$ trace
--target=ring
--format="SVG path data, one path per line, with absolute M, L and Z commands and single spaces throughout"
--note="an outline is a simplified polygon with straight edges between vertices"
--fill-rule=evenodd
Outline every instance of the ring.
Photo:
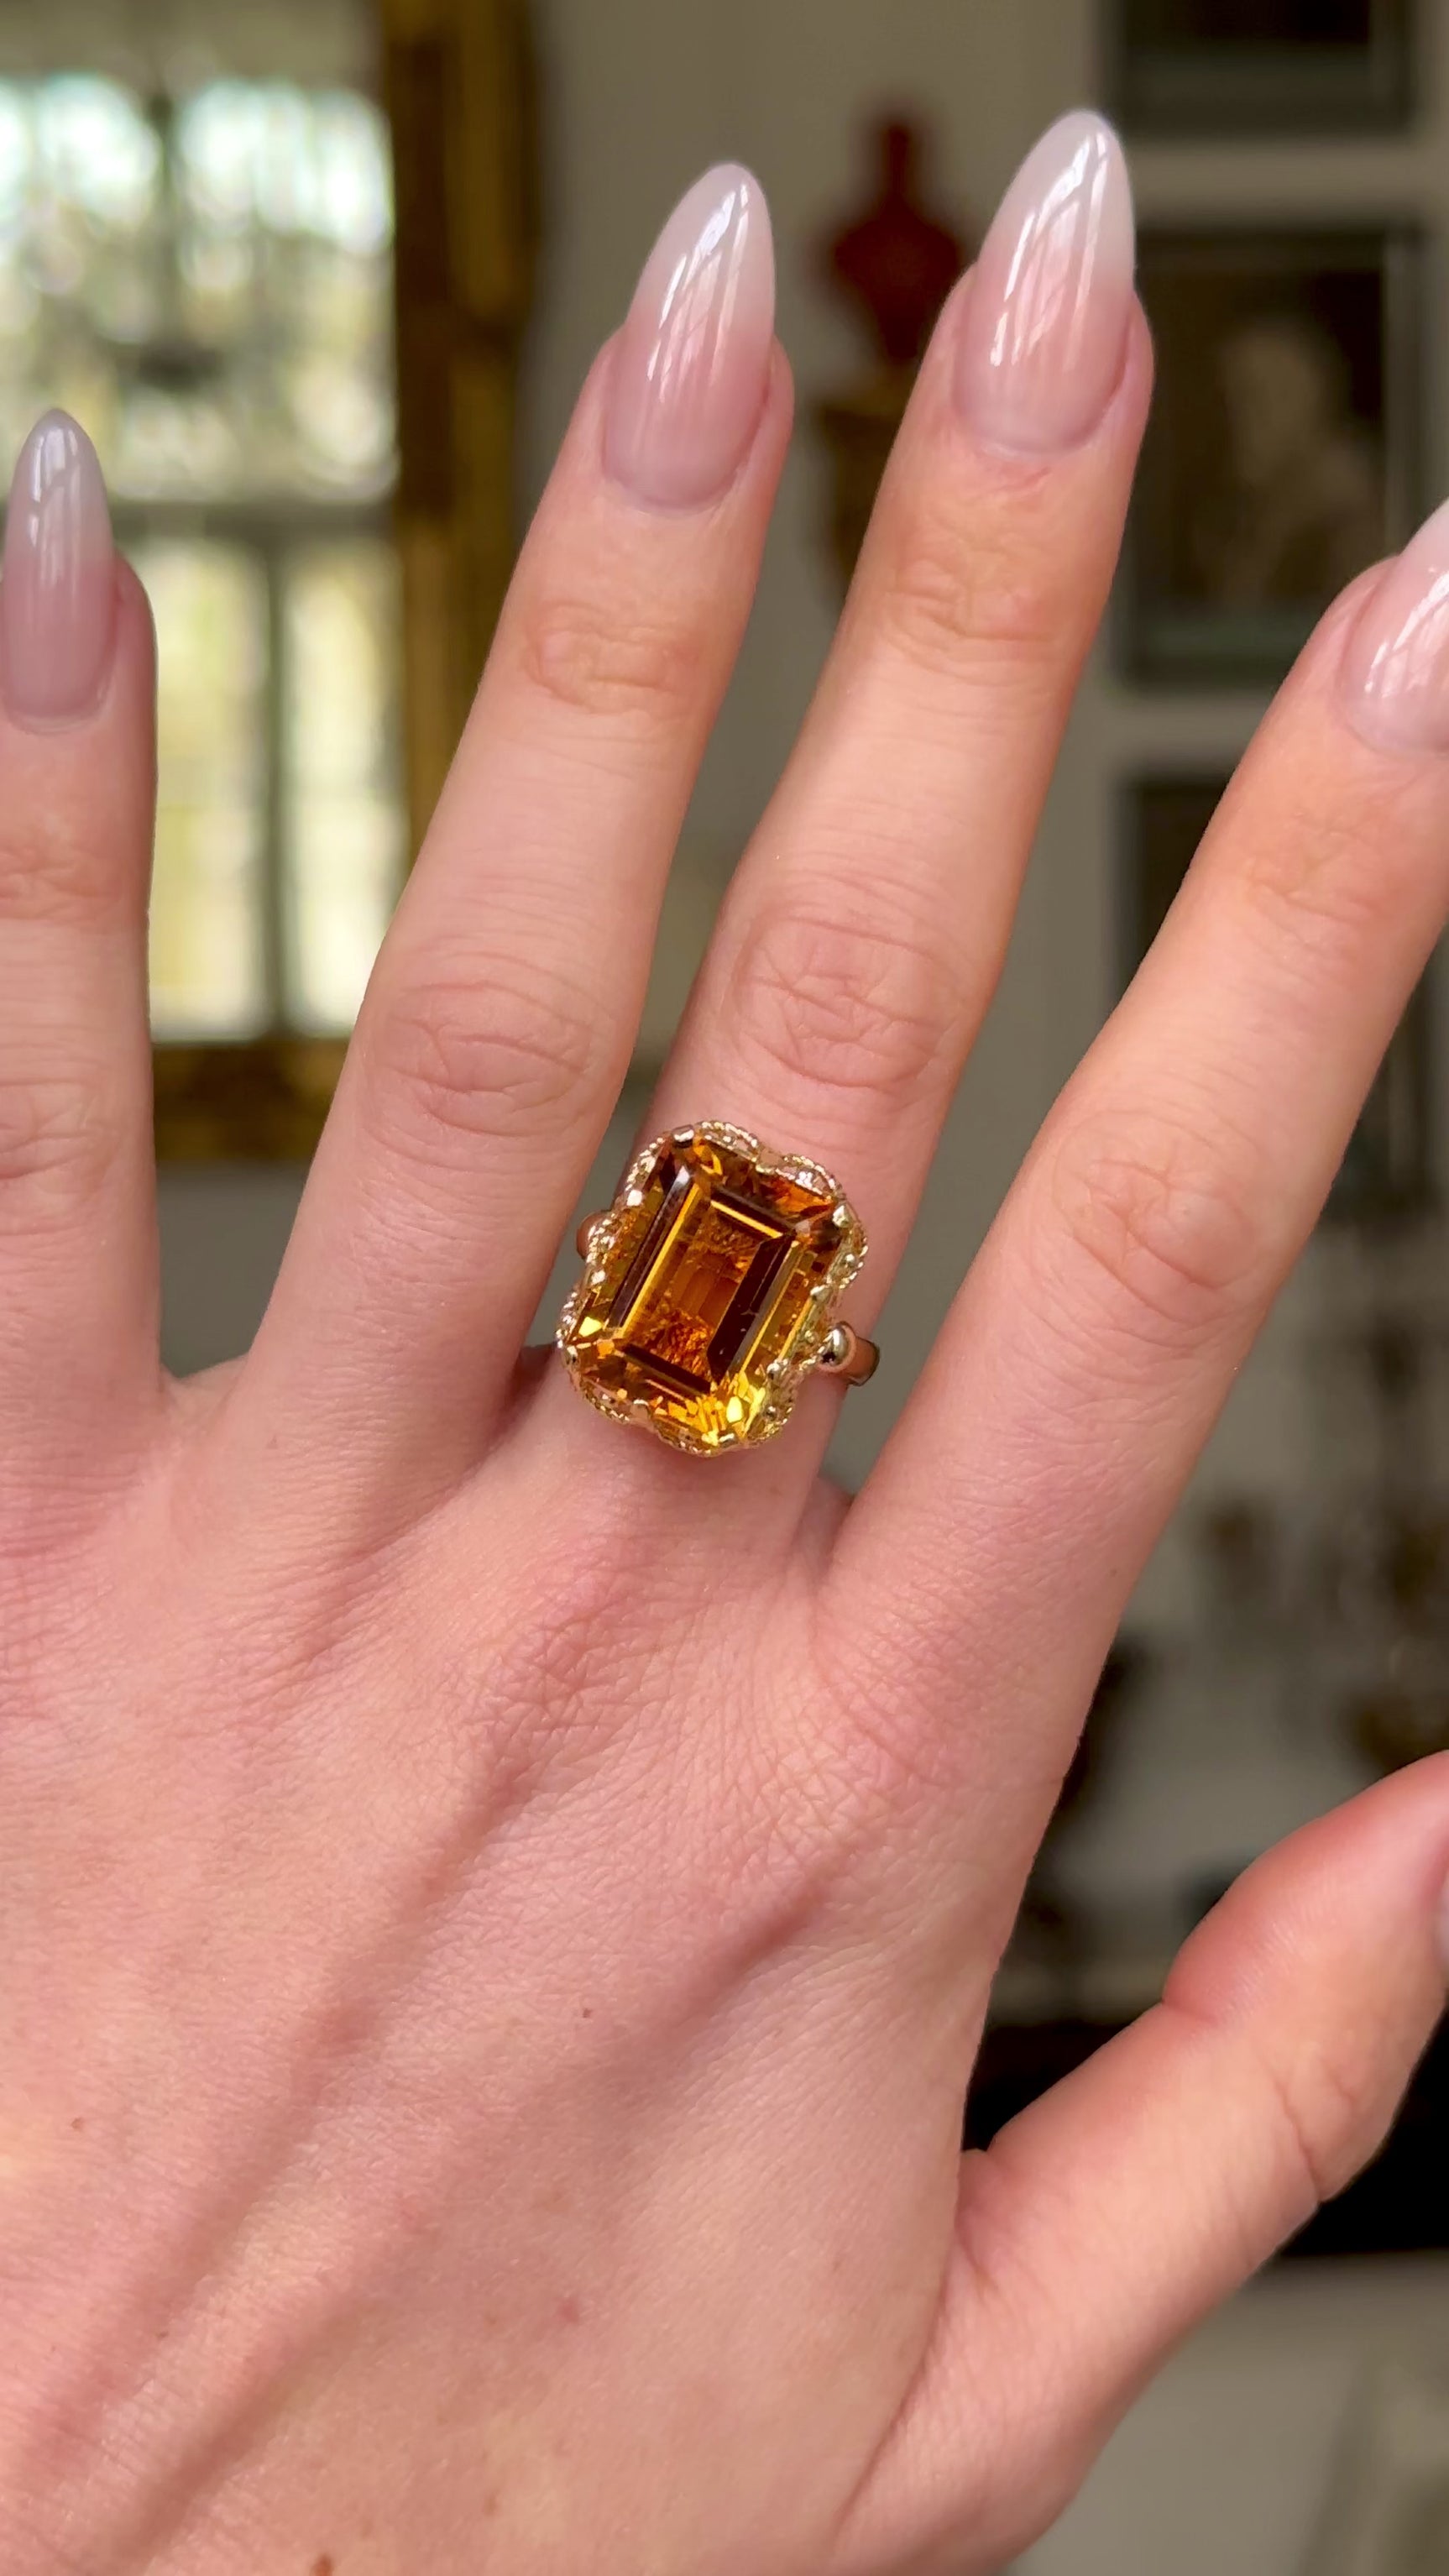
M 557 1343 L 577 1389 L 601 1414 L 649 1429 L 673 1447 L 704 1458 L 763 1442 L 783 1429 L 805 1378 L 815 1372 L 846 1386 L 864 1383 L 878 1366 L 878 1348 L 838 1318 L 838 1304 L 867 1257 L 865 1231 L 839 1186 L 812 1161 L 767 1152 L 754 1137 L 731 1125 L 706 1120 L 657 1138 L 637 1154 L 610 1209 L 585 1221 L 578 1238 L 585 1271 L 559 1319 Z

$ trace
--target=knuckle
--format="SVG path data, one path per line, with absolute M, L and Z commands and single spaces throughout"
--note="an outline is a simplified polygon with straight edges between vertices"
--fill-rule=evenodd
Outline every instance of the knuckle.
M 962 1736 L 953 1712 L 945 1718 L 936 1676 L 921 1685 L 911 1640 L 894 1624 L 874 1630 L 852 1621 L 847 1650 L 822 1619 L 815 1629 L 816 1666 L 821 1678 L 813 1727 L 798 1732 L 820 1777 L 832 1783 L 841 1811 L 853 1820 L 865 1819 L 869 1844 L 889 1842 L 898 1829 L 910 1830 L 922 1811 L 935 1808 L 959 1786 Z
M 904 1104 L 945 1060 L 959 1010 L 943 960 L 924 940 L 831 918 L 824 911 L 793 905 L 768 908 L 755 925 L 735 963 L 730 1015 L 736 1043 L 760 1062 L 770 1078 L 783 1073 L 793 1085 L 809 1084 L 870 1093 Z
M 602 1038 L 582 997 L 561 984 L 544 985 L 536 976 L 494 968 L 477 978 L 419 985 L 389 998 L 367 1043 L 365 1063 L 374 1121 L 414 1160 L 420 1152 L 445 1162 L 484 1140 L 528 1136 L 567 1125 L 596 1104 L 604 1077 Z
M 35 805 L 28 813 L 8 815 L 0 832 L 0 916 L 12 922 L 69 922 L 91 920 L 109 909 L 117 897 L 115 873 L 73 815 Z
M 47 1077 L 0 1070 L 0 1228 L 43 1225 L 48 1218 L 62 1218 L 96 1189 L 111 1164 L 117 1141 L 113 1120 L 106 1113 L 104 1085 L 81 1075 Z
M 593 719 L 643 726 L 669 720 L 698 694 L 704 646 L 698 632 L 660 609 L 626 601 L 602 583 L 598 591 L 545 591 L 522 605 L 520 659 L 524 675 L 546 699 Z
M 1299 950 L 1322 955 L 1327 966 L 1353 971 L 1361 959 L 1363 937 L 1379 932 L 1401 911 L 1404 889 L 1401 870 L 1391 862 L 1396 845 L 1417 856 L 1418 838 L 1408 817 L 1400 837 L 1396 794 L 1392 787 L 1378 790 L 1370 803 L 1362 794 L 1343 793 L 1273 818 L 1273 827 L 1245 834 L 1238 857 L 1242 892 L 1274 936 L 1287 936 Z
M 1214 1139 L 1173 1118 L 1136 1113 L 1120 1118 L 1101 1116 L 1070 1131 L 1054 1153 L 1048 1177 L 1053 1225 L 1063 1230 L 1070 1256 L 1103 1282 L 1120 1318 L 1141 1338 L 1171 1343 L 1191 1341 L 1250 1300 L 1261 1274 L 1264 1250 L 1247 1189 L 1233 1186 L 1234 1148 L 1226 1138 Z
M 1015 521 L 996 525 L 943 507 L 938 497 L 905 505 L 890 526 L 879 612 L 886 639 L 918 665 L 955 676 L 978 655 L 990 655 L 994 673 L 1007 673 L 1014 658 L 1026 672 L 1051 673 L 1059 662 L 1068 628 L 1060 570 L 1031 527 Z
M 1290 2062 L 1280 2063 L 1263 2053 L 1260 2064 L 1298 2196 L 1309 2211 L 1334 2198 L 1357 2174 L 1383 2142 L 1392 2108 L 1382 2102 L 1368 2068 L 1329 2048 L 1301 2049 Z

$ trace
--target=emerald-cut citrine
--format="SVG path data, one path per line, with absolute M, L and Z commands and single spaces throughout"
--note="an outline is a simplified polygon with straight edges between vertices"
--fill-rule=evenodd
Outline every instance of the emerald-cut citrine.
M 794 1159 L 769 1156 L 743 1131 L 704 1123 L 657 1141 L 637 1159 L 614 1206 L 591 1233 L 585 1274 L 559 1326 L 560 1348 L 582 1392 L 603 1411 L 642 1419 L 673 1444 L 702 1455 L 769 1437 L 787 1417 L 799 1380 L 831 1331 L 837 1298 L 861 1265 L 866 1245 L 858 1221 L 827 1174 Z

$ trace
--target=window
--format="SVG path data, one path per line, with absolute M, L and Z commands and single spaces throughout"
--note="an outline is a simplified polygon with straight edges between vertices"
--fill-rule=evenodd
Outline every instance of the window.
M 0 435 L 11 458 L 42 408 L 63 403 L 93 434 L 109 479 L 119 540 L 149 587 L 160 641 L 160 801 L 152 944 L 153 1023 L 158 1041 L 197 1047 L 342 1038 L 349 1028 L 403 872 L 406 839 L 400 745 L 400 613 L 388 511 L 395 478 L 391 168 L 386 121 L 368 97 L 277 82 L 214 80 L 180 97 L 147 99 L 112 79 L 61 75 L 0 82 Z

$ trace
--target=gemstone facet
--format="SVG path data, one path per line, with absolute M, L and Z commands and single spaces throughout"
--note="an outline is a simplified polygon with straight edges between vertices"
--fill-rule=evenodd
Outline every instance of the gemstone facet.
M 796 1157 L 775 1157 L 739 1128 L 704 1122 L 654 1141 L 632 1163 L 614 1205 L 591 1229 L 584 1275 L 565 1308 L 557 1336 L 561 1352 L 582 1394 L 606 1415 L 644 1423 L 673 1446 L 710 1457 L 770 1437 L 786 1422 L 805 1372 L 818 1360 L 833 1330 L 839 1298 L 862 1266 L 867 1244 L 858 1219 L 831 1176 Z

